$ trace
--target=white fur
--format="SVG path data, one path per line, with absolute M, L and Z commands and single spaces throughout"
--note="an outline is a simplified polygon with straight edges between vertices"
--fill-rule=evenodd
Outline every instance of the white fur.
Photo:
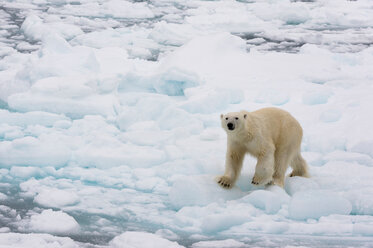
M 218 183 L 225 188 L 231 188 L 235 183 L 239 176 L 242 166 L 245 154 L 248 153 L 257 158 L 255 173 L 251 183 L 258 185 L 263 185 L 271 183 L 283 187 L 286 170 L 290 164 L 293 170 L 290 176 L 299 176 L 308 177 L 308 170 L 307 165 L 300 153 L 300 148 L 303 132 L 299 122 L 286 111 L 276 108 L 264 108 L 253 112 L 242 111 L 229 113 L 225 115 L 221 115 L 221 123 L 223 128 L 227 134 L 227 150 L 225 168 L 225 173 L 217 179 Z M 228 127 L 229 122 L 234 128 L 232 131 Z

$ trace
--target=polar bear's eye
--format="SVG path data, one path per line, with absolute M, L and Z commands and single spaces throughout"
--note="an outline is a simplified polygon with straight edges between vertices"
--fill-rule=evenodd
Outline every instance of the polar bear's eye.
M 228 117 L 227 117 L 224 119 L 228 120 Z
M 236 117 L 234 118 L 237 120 L 240 118 Z

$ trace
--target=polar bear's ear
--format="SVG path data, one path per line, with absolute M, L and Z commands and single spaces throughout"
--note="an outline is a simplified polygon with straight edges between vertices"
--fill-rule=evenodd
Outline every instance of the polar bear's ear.
M 220 116 L 221 120 L 223 118 L 223 114 L 221 114 Z
M 247 114 L 244 114 L 244 119 L 248 118 L 247 117 Z

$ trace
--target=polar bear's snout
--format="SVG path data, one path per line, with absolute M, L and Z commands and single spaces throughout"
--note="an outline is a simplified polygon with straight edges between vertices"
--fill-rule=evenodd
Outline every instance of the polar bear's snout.
M 236 128 L 235 127 L 234 123 L 229 122 L 227 125 L 228 129 L 232 131 Z
M 245 118 L 246 117 L 241 116 L 241 114 L 239 113 L 229 113 L 225 115 L 221 114 L 220 119 L 221 117 L 221 124 L 224 130 L 231 132 L 233 131 L 240 130 L 242 127 L 241 123 L 240 125 L 241 120 Z

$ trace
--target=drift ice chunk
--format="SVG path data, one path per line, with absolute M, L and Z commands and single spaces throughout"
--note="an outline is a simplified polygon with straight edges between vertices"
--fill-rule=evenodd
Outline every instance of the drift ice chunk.
M 352 214 L 361 215 L 373 215 L 373 198 L 371 197 L 367 197 L 373 195 L 373 189 L 368 187 L 365 187 L 361 189 L 355 189 L 348 192 L 344 195 L 352 204 Z
M 181 177 L 173 184 L 169 194 L 169 198 L 171 203 L 174 208 L 179 209 L 185 206 L 191 206 L 195 205 L 202 206 L 214 202 L 221 200 L 229 200 L 236 199 L 242 196 L 244 193 L 237 188 L 235 188 L 228 190 L 221 188 L 212 178 L 204 176 L 205 177 Z
M 244 215 L 241 213 L 234 214 L 230 213 L 225 213 L 221 214 L 211 214 L 202 219 L 201 229 L 203 232 L 211 234 L 220 232 L 228 229 L 234 226 L 240 225 L 246 222 L 249 218 Z
M 183 103 L 179 106 L 190 113 L 201 113 L 205 114 L 214 113 L 221 111 L 226 108 L 230 104 L 238 104 L 244 100 L 244 95 L 241 90 L 233 89 L 215 89 L 204 87 L 196 87 L 192 88 L 185 89 L 185 94 L 189 99 Z
M 168 107 L 168 108 L 164 110 L 162 114 L 159 118 L 158 120 L 158 124 L 162 131 L 163 130 L 173 130 L 180 127 L 185 128 L 185 132 L 189 131 L 190 132 L 194 134 L 201 132 L 203 129 L 203 123 L 192 115 L 184 110 L 183 110 L 179 108 L 172 107 Z
M 27 37 L 36 40 L 41 40 L 46 36 L 52 34 L 57 34 L 61 36 L 66 39 L 70 39 L 84 32 L 77 26 L 61 22 L 45 23 L 35 14 L 29 14 L 26 18 L 21 27 L 21 29 Z
M 372 225 L 373 223 L 371 222 L 369 223 L 355 223 L 353 226 L 353 233 L 358 235 L 361 236 L 373 236 L 373 230 Z
M 192 247 L 193 248 L 231 248 L 233 247 L 237 248 L 246 247 L 250 247 L 244 243 L 231 239 L 227 239 L 225 240 L 207 241 L 201 241 L 193 244 Z
M 0 142 L 0 165 L 7 166 L 23 166 L 27 165 L 40 167 L 41 166 L 47 166 L 60 167 L 66 164 L 69 160 L 71 156 L 71 152 L 69 148 L 62 142 L 58 141 L 58 137 L 53 137 L 40 140 L 33 137 L 23 137 L 12 141 L 8 141 Z
M 0 242 L 1 246 L 6 247 L 20 248 L 24 247 L 43 248 L 78 248 L 81 247 L 70 238 L 66 237 L 61 237 L 53 236 L 49 234 L 43 234 L 31 233 L 27 234 L 17 233 L 0 233 Z
M 67 191 L 69 190 L 51 189 L 44 189 L 34 198 L 34 202 L 35 202 L 43 206 L 49 207 L 60 208 L 64 206 L 74 205 L 75 204 L 79 202 L 79 198 L 77 194 L 73 192 Z
M 44 56 L 48 54 L 48 53 L 57 54 L 66 54 L 72 52 L 72 48 L 71 46 L 65 39 L 58 35 L 53 33 L 51 34 L 47 34 L 43 40 L 41 54 Z
M 187 88 L 194 87 L 200 84 L 200 79 L 196 74 L 180 69 L 177 67 L 171 67 L 166 70 L 161 74 L 159 79 L 155 81 L 154 86 L 155 90 L 160 93 L 172 96 L 180 96 L 184 95 L 184 90 Z
M 151 233 L 140 232 L 128 231 L 116 237 L 111 241 L 110 241 L 109 245 L 114 248 L 183 248 L 177 242 L 173 242 L 163 238 Z
M 21 178 L 27 179 L 32 177 L 36 177 L 44 174 L 42 171 L 39 167 L 35 167 L 27 166 L 28 167 L 20 166 L 13 166 L 10 170 L 10 175 Z
M 168 229 L 160 229 L 156 231 L 155 234 L 163 238 L 170 240 L 178 240 L 180 238 L 177 234 L 172 231 Z
M 95 93 L 94 89 L 88 85 L 90 83 L 88 78 L 84 77 L 76 76 L 71 77 L 49 77 L 41 79 L 37 81 L 32 85 L 31 89 L 32 93 L 37 93 L 52 96 L 67 98 L 82 98 L 91 95 Z
M 277 213 L 281 208 L 283 204 L 289 204 L 290 198 L 290 197 L 284 190 L 277 186 L 271 186 L 264 190 L 256 190 L 252 192 L 248 195 L 239 200 L 245 202 L 246 202 L 251 204 L 257 208 L 264 210 L 266 213 L 271 214 Z
M 0 201 L 4 201 L 8 199 L 8 196 L 0 192 Z
M 323 216 L 327 216 L 332 214 L 336 214 L 347 215 L 351 213 L 352 207 L 350 202 L 344 198 L 335 193 L 329 191 L 319 190 L 312 190 L 308 191 L 302 191 L 297 193 L 293 196 L 289 206 L 289 214 L 292 219 L 300 220 L 313 219 L 318 219 Z
M 319 189 L 319 185 L 311 179 L 302 177 L 294 176 L 296 177 L 290 177 L 286 178 L 285 185 L 285 189 L 287 193 L 291 196 L 292 196 L 296 193 L 302 191 L 317 190 Z
M 80 229 L 79 225 L 75 219 L 69 215 L 61 211 L 54 211 L 51 209 L 46 209 L 42 213 L 31 216 L 29 225 L 32 231 L 40 232 L 44 232 L 54 234 L 60 234 L 58 235 L 77 233 Z
M 67 121 L 71 120 L 63 115 L 59 115 L 40 111 L 36 111 L 24 113 L 20 113 L 10 112 L 7 110 L 1 110 L 0 108 L 0 124 L 5 123 L 11 125 L 18 126 L 22 126 L 24 127 L 30 125 L 42 125 L 48 127 L 49 127 L 53 126 L 55 122 L 60 121 Z
M 211 35 L 196 37 L 160 61 L 160 65 L 165 70 L 175 68 L 181 68 L 185 71 L 192 73 L 208 83 L 212 81 L 215 88 L 217 86 L 224 87 L 228 82 L 231 89 L 237 87 L 236 80 L 231 80 L 236 74 L 242 75 L 242 61 L 247 61 L 246 52 L 246 44 L 244 40 L 238 37 L 225 32 Z M 230 75 L 229 79 L 226 75 Z
M 81 118 L 86 115 L 94 115 L 96 114 L 104 116 L 115 116 L 118 103 L 116 97 L 112 95 L 92 95 L 85 97 L 75 99 L 65 98 L 61 96 L 56 97 L 44 94 L 25 92 L 26 93 L 13 94 L 8 98 L 9 104 L 11 108 L 21 112 L 36 111 L 42 111 L 59 114 L 63 114 L 72 118 Z
M 105 2 L 101 5 L 100 3 L 99 11 L 105 16 L 111 16 L 117 18 L 153 18 L 154 14 L 149 7 L 149 5 L 145 2 L 134 2 L 118 0 L 112 0 L 110 1 Z
M 163 21 L 155 23 L 153 28 L 149 36 L 151 38 L 161 44 L 177 46 L 180 46 L 186 43 L 187 41 L 196 36 L 196 33 L 202 35 L 203 33 L 193 26 L 188 24 L 182 24 Z

